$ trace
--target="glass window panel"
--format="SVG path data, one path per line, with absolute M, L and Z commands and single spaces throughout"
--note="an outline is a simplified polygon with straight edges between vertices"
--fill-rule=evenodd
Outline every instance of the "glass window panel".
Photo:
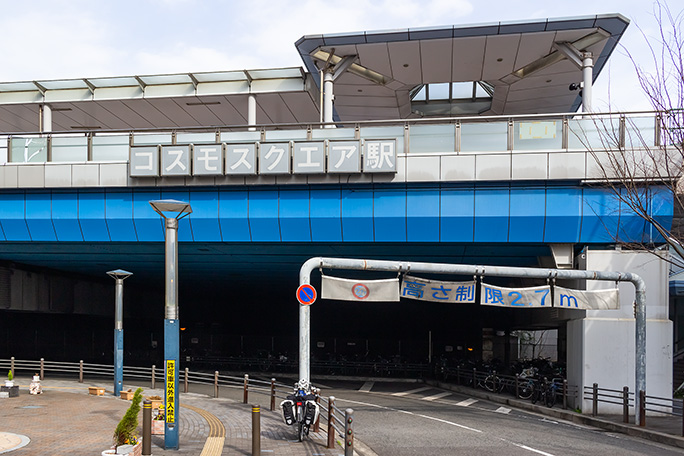
M 283 140 L 307 140 L 307 130 L 274 130 L 272 131 L 266 131 L 266 136 L 265 134 L 266 141 Z
M 363 139 L 390 139 L 397 138 L 397 154 L 400 154 L 404 153 L 404 126 L 393 126 L 391 127 L 360 127 L 360 137 Z
M 19 137 L 13 136 L 11 142 L 10 161 L 17 163 L 25 163 L 29 162 L 34 163 L 47 162 L 48 155 L 47 152 L 47 137 Z
M 79 137 L 74 137 L 52 136 L 52 162 L 83 162 L 87 161 L 87 139 L 85 136 Z
M 452 88 L 453 92 L 452 97 L 454 99 L 468 99 L 472 98 L 473 82 L 456 82 L 452 84 Z
M 614 149 L 618 148 L 619 140 L 619 118 L 588 118 L 586 119 L 572 119 L 568 121 L 568 149 L 573 150 L 599 150 Z
M 559 150 L 562 146 L 562 121 L 518 121 L 514 123 L 514 150 L 530 151 L 537 150 Z
M 312 129 L 312 140 L 329 139 L 355 139 L 355 130 L 350 128 L 325 128 L 321 129 Z
M 651 117 L 630 117 L 626 118 L 625 129 L 626 129 L 625 140 L 625 144 L 627 148 L 640 148 L 651 147 L 655 145 L 655 117 L 649 116 Z
M 214 132 L 210 133 L 177 133 L 177 144 L 216 144 L 216 136 Z
M 172 142 L 172 134 L 134 134 L 133 145 L 156 145 L 163 144 L 170 145 Z
M 410 153 L 430 153 L 455 152 L 454 144 L 455 134 L 454 125 L 415 125 L 410 127 L 409 134 L 410 147 L 409 148 Z
M 258 131 L 242 131 L 238 132 L 221 132 L 221 141 L 228 143 L 255 142 L 260 141 L 261 137 L 261 133 Z
M 436 84 L 429 84 L 429 100 L 449 100 L 449 83 L 440 83 Z
M 420 88 L 420 89 L 414 96 L 411 100 L 418 101 L 425 101 L 426 99 L 426 87 L 425 85 Z
M 508 150 L 507 139 L 507 130 L 508 126 L 506 122 L 493 122 L 491 123 L 463 123 L 461 126 L 461 151 L 466 152 L 499 152 Z
M 128 160 L 129 154 L 129 139 L 128 135 L 118 135 L 114 136 L 94 136 L 92 143 L 92 161 L 124 161 Z

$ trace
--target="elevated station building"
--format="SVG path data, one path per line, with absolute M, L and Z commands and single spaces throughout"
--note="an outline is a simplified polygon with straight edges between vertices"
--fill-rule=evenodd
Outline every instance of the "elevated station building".
M 321 256 L 493 265 L 621 270 L 642 274 L 647 282 L 647 361 L 649 394 L 668 396 L 672 386 L 672 324 L 668 318 L 667 265 L 650 254 L 616 250 L 620 243 L 636 241 L 655 247 L 663 242 L 657 231 L 623 206 L 606 184 L 600 161 L 614 151 L 605 141 L 607 129 L 615 133 L 620 146 L 637 132 L 648 147 L 660 147 L 659 113 L 590 113 L 591 86 L 602 71 L 629 23 L 619 14 L 563 19 L 306 36 L 296 42 L 304 67 L 0 83 L 0 356 L 106 360 L 111 354 L 113 286 L 105 271 L 121 268 L 135 273 L 126 283 L 127 363 L 148 363 L 159 355 L 163 303 L 164 235 L 162 221 L 149 205 L 150 200 L 175 199 L 191 203 L 193 213 L 180 222 L 179 284 L 183 350 L 190 360 L 233 356 L 296 355 L 298 269 L 307 258 Z M 318 301 L 312 311 L 312 352 L 314 359 L 397 357 L 425 362 L 428 356 L 514 359 L 510 334 L 515 330 L 557 329 L 559 358 L 567 361 L 571 384 L 599 383 L 616 388 L 634 383 L 634 289 L 622 283 L 620 310 L 512 309 L 402 301 L 377 305 Z M 673 196 L 652 186 L 649 211 L 665 227 L 672 226 Z M 503 287 L 541 285 L 532 281 L 492 280 Z M 591 289 L 610 285 L 589 282 L 571 285 Z

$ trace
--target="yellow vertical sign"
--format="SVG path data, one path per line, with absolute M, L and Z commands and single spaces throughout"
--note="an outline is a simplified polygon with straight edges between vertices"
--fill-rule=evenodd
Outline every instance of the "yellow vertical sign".
M 175 360 L 167 360 L 166 363 L 166 423 L 174 423 L 175 421 Z

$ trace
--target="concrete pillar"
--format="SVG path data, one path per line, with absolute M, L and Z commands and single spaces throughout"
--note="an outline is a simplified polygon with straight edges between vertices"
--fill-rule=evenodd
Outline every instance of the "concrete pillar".
M 593 56 L 591 52 L 584 52 L 582 62 L 583 83 L 582 94 L 582 102 L 583 112 L 592 112 L 592 93 L 593 71 Z
M 582 387 L 598 383 L 599 387 L 620 390 L 626 385 L 635 392 L 635 327 L 634 310 L 635 290 L 631 283 L 621 281 L 619 285 L 620 301 L 620 310 L 569 311 L 577 316 L 567 324 L 567 359 L 569 384 L 578 386 L 582 392 Z M 642 277 L 646 284 L 646 382 L 648 396 L 670 397 L 672 390 L 672 323 L 668 317 L 668 264 L 663 260 L 658 260 L 652 253 L 644 252 L 608 250 L 604 251 L 588 250 L 586 254 L 586 270 L 599 270 L 630 271 Z M 595 290 L 615 287 L 615 283 L 587 280 L 587 290 Z M 622 405 L 600 404 L 600 413 L 622 414 Z M 578 403 L 583 411 L 591 410 L 591 400 Z
M 49 104 L 43 104 L 40 108 L 39 115 L 40 117 L 39 122 L 40 132 L 52 132 L 52 110 Z
M 248 99 L 248 125 L 252 126 L 257 124 L 257 119 L 256 112 L 257 108 L 256 101 L 256 96 L 253 94 L 249 94 Z M 256 127 L 251 127 L 247 130 L 252 131 L 256 131 Z

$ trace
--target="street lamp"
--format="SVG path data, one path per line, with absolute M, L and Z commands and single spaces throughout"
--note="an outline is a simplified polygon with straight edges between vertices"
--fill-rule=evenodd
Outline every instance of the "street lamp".
M 122 389 L 123 375 L 123 281 L 133 273 L 120 269 L 106 272 L 108 275 L 116 280 L 115 291 L 115 315 L 114 338 L 114 396 L 119 396 Z
M 179 333 L 178 310 L 178 289 L 176 276 L 178 257 L 177 239 L 178 235 L 178 221 L 192 212 L 190 204 L 175 200 L 159 200 L 150 202 L 150 206 L 164 219 L 165 225 L 165 313 L 164 336 L 165 384 L 165 411 L 166 415 L 165 430 L 165 449 L 179 449 L 178 409 Z

